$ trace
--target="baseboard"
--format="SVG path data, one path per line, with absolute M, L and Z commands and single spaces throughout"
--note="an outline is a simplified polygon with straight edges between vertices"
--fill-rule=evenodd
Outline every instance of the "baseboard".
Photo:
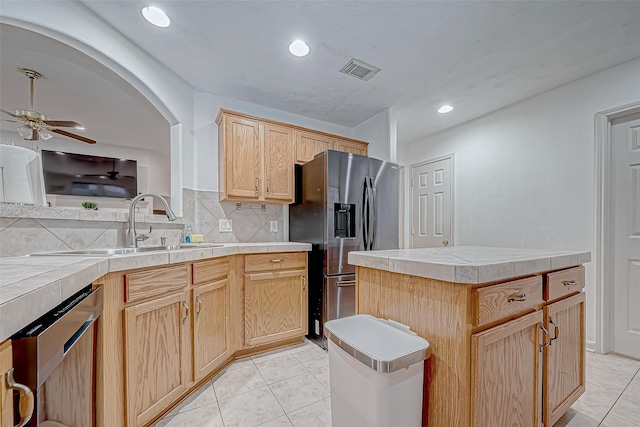
M 594 341 L 586 340 L 586 350 L 592 352 L 597 352 L 596 347 L 597 349 L 596 342 Z

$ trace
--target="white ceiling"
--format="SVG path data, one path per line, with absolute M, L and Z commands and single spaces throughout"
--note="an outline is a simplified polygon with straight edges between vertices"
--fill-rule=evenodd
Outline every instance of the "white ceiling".
M 453 1 L 155 1 L 172 19 L 171 27 L 161 30 L 143 21 L 139 9 L 148 2 L 130 1 L 84 1 L 80 2 L 199 91 L 218 94 L 341 125 L 354 127 L 386 108 L 396 107 L 398 122 L 398 141 L 405 144 L 464 122 L 565 83 L 640 56 L 640 1 L 515 1 L 509 2 Z M 14 71 L 17 66 L 34 66 L 48 78 L 36 84 L 36 108 L 53 118 L 75 120 L 87 125 L 86 136 L 99 136 L 103 130 L 123 133 L 108 139 L 121 140 L 158 130 L 138 125 L 162 120 L 159 114 L 137 92 L 92 60 L 63 55 L 64 46 L 50 47 L 56 43 L 38 36 L 6 38 L 2 26 L 2 107 L 20 108 L 28 103 L 26 79 Z M 368 83 L 342 74 L 337 71 L 353 56 L 383 69 Z M 287 44 L 298 37 L 311 44 L 310 56 L 296 59 L 287 52 Z M 434 112 L 442 103 L 451 103 L 457 108 L 446 116 Z M 163 137 L 168 140 L 168 131 L 164 121 Z M 98 72 L 98 84 L 89 73 Z M 46 62 L 34 58 L 42 54 Z
M 17 68 L 29 68 L 40 72 L 44 77 L 35 81 L 34 96 L 34 109 L 54 120 L 73 120 L 85 126 L 86 130 L 66 129 L 71 132 L 97 140 L 97 145 L 115 145 L 152 151 L 168 156 L 170 151 L 170 135 L 169 124 L 150 102 L 122 78 L 96 61 L 65 44 L 33 32 L 5 24 L 0 24 L 0 105 L 6 110 L 29 109 L 29 81 Z M 1 121 L 0 130 L 15 133 L 18 124 Z M 85 152 L 93 148 L 78 141 L 53 134 L 54 138 L 77 142 Z M 2 119 L 11 119 L 3 114 Z M 46 142 L 39 145 L 44 149 Z

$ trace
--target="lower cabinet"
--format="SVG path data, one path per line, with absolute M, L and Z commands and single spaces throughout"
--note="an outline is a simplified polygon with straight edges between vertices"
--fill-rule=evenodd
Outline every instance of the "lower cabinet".
M 540 406 L 539 378 L 540 358 L 540 343 L 539 332 L 543 316 L 542 312 L 538 311 L 472 335 L 472 346 L 471 403 L 471 425 L 480 427 L 503 426 L 538 427 L 541 413 Z
M 188 346 L 190 330 L 188 295 L 185 291 L 134 305 L 124 309 L 125 351 L 125 379 L 128 426 L 143 425 L 150 421 L 183 393 L 189 379 L 187 375 Z
M 548 345 L 544 346 L 543 401 L 545 426 L 552 427 L 585 390 L 585 297 L 584 292 L 547 305 L 543 309 L 545 327 L 549 334 Z
M 246 274 L 244 285 L 245 297 L 244 301 L 245 319 L 245 346 L 253 346 L 267 344 L 286 339 L 305 335 L 307 330 L 307 299 L 306 270 L 293 270 Z
M 12 349 L 10 339 L 0 343 L 0 427 L 14 427 L 13 410 L 13 390 L 10 389 L 7 384 L 7 372 L 13 367 L 12 358 Z
M 193 322 L 193 346 L 194 378 L 196 382 L 205 377 L 220 365 L 230 355 L 227 318 L 229 318 L 229 278 L 224 279 L 195 287 L 192 292 Z

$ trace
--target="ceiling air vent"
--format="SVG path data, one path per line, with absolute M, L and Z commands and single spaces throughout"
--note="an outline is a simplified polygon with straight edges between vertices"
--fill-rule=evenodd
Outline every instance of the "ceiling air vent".
M 369 80 L 377 74 L 381 69 L 372 65 L 366 63 L 362 61 L 353 58 L 339 71 L 345 74 L 352 76 L 365 81 Z

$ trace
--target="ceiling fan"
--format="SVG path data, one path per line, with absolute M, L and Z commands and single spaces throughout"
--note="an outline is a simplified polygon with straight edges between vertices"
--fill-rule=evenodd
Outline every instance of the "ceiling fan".
M 116 167 L 115 165 L 116 159 L 112 159 L 112 166 L 111 170 L 103 174 L 86 174 L 83 176 L 90 177 L 104 177 L 114 181 L 119 180 L 118 175 L 121 173 L 115 169 Z M 120 177 L 123 178 L 136 178 L 135 176 L 129 175 L 124 175 Z
M 18 127 L 17 131 L 22 138 L 26 140 L 35 141 L 41 139 L 46 140 L 52 137 L 51 132 L 94 145 L 97 141 L 57 128 L 60 127 L 69 127 L 79 129 L 84 129 L 81 124 L 73 121 L 67 121 L 51 120 L 46 116 L 34 110 L 34 81 L 43 76 L 35 70 L 23 68 L 18 69 L 30 79 L 30 110 L 17 110 L 13 113 L 4 109 L 0 109 L 4 113 L 13 117 L 18 120 L 3 120 L 16 123 L 22 123 L 22 126 Z

